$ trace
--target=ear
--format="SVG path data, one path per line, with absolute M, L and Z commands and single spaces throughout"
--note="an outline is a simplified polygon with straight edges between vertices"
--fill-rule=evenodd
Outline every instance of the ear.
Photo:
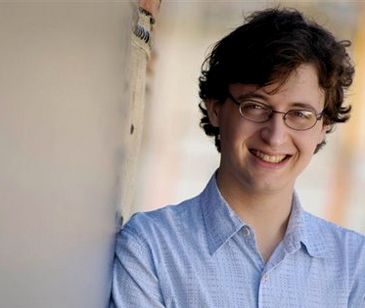
M 222 105 L 222 103 L 217 100 L 213 99 L 210 99 L 206 100 L 206 106 L 208 114 L 209 119 L 211 124 L 215 127 L 219 127 L 219 123 L 220 113 Z

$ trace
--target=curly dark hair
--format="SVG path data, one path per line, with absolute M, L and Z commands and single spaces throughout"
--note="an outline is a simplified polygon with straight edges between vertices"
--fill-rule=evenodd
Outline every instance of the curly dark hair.
M 277 81 L 284 82 L 289 78 L 290 74 L 302 64 L 313 64 L 317 69 L 320 87 L 324 90 L 325 94 L 324 116 L 323 121 L 327 126 L 327 133 L 331 132 L 335 123 L 345 122 L 349 119 L 351 106 L 343 106 L 345 90 L 352 84 L 354 69 L 346 49 L 352 44 L 347 40 L 338 41 L 330 32 L 315 22 L 304 17 L 302 13 L 294 9 L 278 8 L 273 8 L 255 12 L 245 19 L 245 23 L 236 29 L 217 43 L 203 63 L 199 80 L 199 95 L 202 100 L 199 107 L 203 114 L 200 125 L 208 136 L 214 136 L 217 149 L 220 153 L 220 137 L 219 128 L 212 125 L 209 120 L 206 105 L 207 99 L 215 99 L 222 103 L 227 99 L 229 85 L 234 83 L 253 84 L 260 87 L 268 85 Z M 315 153 L 325 144 L 324 140 L 316 149 Z

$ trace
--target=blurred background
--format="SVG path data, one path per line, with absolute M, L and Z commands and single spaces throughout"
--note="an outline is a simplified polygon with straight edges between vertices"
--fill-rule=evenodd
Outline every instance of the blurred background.
M 300 194 L 303 205 L 309 212 L 365 234 L 365 171 L 364 122 L 362 118 L 365 114 L 365 66 L 364 62 L 365 48 L 365 3 L 353 1 L 297 1 L 293 2 L 247 1 L 163 1 L 160 10 L 155 28 L 154 50 L 150 60 L 149 66 L 144 117 L 144 126 L 132 212 L 150 210 L 169 204 L 174 204 L 199 194 L 219 164 L 219 157 L 212 139 L 206 136 L 199 126 L 200 112 L 198 108 L 198 80 L 201 65 L 214 43 L 238 26 L 242 24 L 243 18 L 255 10 L 279 5 L 299 9 L 325 27 L 333 31 L 338 39 L 350 39 L 353 43 L 350 52 L 356 67 L 356 77 L 351 91 L 345 100 L 353 106 L 352 118 L 347 124 L 339 125 L 333 133 L 327 135 L 327 145 L 313 159 L 310 166 L 297 181 L 297 189 Z

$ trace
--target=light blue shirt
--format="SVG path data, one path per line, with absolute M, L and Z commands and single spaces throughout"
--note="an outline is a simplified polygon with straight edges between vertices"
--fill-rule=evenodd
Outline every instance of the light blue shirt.
M 255 231 L 236 215 L 221 196 L 214 175 L 205 189 L 199 196 L 175 206 L 170 206 L 151 212 L 135 214 L 117 236 L 116 255 L 114 265 L 111 307 L 141 308 L 215 308 L 287 308 L 365 308 L 365 236 L 345 229 L 311 215 L 302 209 L 296 195 L 294 194 L 291 214 L 286 234 L 266 264 L 258 251 L 255 239 Z

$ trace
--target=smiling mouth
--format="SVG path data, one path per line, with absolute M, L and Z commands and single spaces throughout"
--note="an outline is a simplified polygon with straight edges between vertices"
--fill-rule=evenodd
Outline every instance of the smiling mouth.
M 271 163 L 278 164 L 282 162 L 290 157 L 290 155 L 276 155 L 272 156 L 257 150 L 250 150 L 251 153 L 256 157 L 265 162 Z

